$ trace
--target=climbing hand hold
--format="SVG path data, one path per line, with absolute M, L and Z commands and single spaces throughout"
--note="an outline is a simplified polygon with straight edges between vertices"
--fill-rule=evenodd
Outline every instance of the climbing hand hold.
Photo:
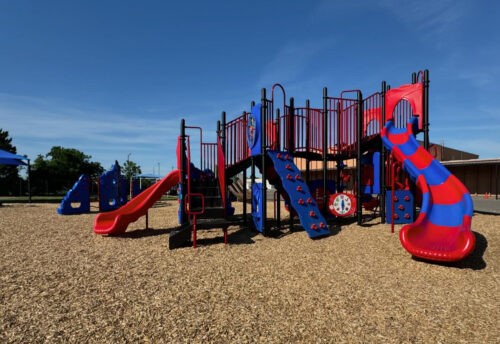
M 410 215 L 407 213 L 406 215 L 405 213 L 405 218 L 408 219 L 410 219 Z
M 297 185 L 296 191 L 301 192 L 302 192 L 302 189 L 300 185 L 298 187 Z
M 277 158 L 280 159 L 282 158 L 282 154 L 281 153 L 277 153 Z
M 407 194 L 404 198 L 405 201 L 409 201 L 410 199 L 410 198 Z
M 285 156 L 285 160 L 290 160 L 290 157 L 287 153 Z
M 315 212 L 311 210 L 309 213 L 310 218 L 311 217 L 315 217 L 316 216 Z
M 295 179 L 299 181 L 300 179 L 301 181 L 301 177 L 300 174 L 296 174 Z
M 320 224 L 320 228 L 324 229 L 326 227 L 324 223 L 322 221 Z
M 301 197 L 298 201 L 298 204 L 303 205 L 304 203 L 304 201 Z
M 312 204 L 313 202 L 311 198 L 309 197 L 306 202 L 309 204 Z
M 313 224 L 309 227 L 313 230 L 317 230 L 317 225 L 315 224 Z
M 394 214 L 394 219 L 399 219 L 399 218 L 398 214 Z
M 398 202 L 398 197 L 396 196 L 393 197 L 394 202 Z
M 292 170 L 292 168 L 290 164 L 287 164 L 286 167 L 286 169 L 291 170 Z
M 288 180 L 292 180 L 292 178 L 291 174 L 287 174 L 287 178 Z
M 399 210 L 404 210 L 404 206 L 402 205 L 400 205 L 398 206 Z

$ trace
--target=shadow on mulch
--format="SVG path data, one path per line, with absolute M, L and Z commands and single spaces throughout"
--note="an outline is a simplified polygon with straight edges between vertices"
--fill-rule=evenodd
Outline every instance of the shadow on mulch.
M 473 231 L 476 238 L 476 242 L 474 250 L 469 256 L 460 261 L 456 262 L 436 262 L 430 261 L 416 257 L 412 257 L 413 260 L 430 264 L 462 269 L 482 270 L 486 268 L 487 265 L 483 258 L 483 256 L 488 246 L 488 242 L 485 236 L 477 232 Z
M 168 234 L 174 229 L 172 228 L 166 228 L 156 229 L 149 227 L 151 228 L 137 229 L 132 231 L 128 231 L 124 233 L 115 235 L 109 235 L 110 237 L 119 238 L 132 238 L 132 239 L 148 237 L 157 236 L 161 235 Z

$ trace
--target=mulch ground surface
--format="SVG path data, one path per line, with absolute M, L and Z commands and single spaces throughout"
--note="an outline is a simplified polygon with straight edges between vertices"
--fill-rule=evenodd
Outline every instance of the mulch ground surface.
M 176 226 L 177 216 L 176 201 L 150 210 L 149 223 L 153 230 L 144 230 L 144 218 L 131 225 L 123 237 L 98 236 L 93 233 L 93 223 L 96 213 L 70 216 L 58 215 L 54 204 L 5 204 L 0 209 L 0 343 L 139 343 L 143 342 L 190 343 L 210 342 L 225 343 L 286 343 L 290 342 L 391 343 L 500 343 L 500 292 L 499 287 L 500 241 L 500 216 L 474 215 L 473 227 L 477 240 L 476 249 L 470 257 L 456 264 L 435 264 L 413 259 L 400 244 L 397 232 L 391 235 L 389 227 L 376 218 L 363 227 L 345 222 L 337 234 L 318 240 L 312 240 L 302 231 L 266 238 L 246 228 L 229 227 L 229 245 L 225 246 L 221 229 L 199 232 L 198 248 L 168 249 L 169 228 Z

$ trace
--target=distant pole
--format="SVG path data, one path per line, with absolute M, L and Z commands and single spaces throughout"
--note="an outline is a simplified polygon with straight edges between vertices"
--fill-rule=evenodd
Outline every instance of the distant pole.
M 32 203 L 32 199 L 31 184 L 31 168 L 30 159 L 28 159 L 28 168 L 27 166 L 28 172 L 27 170 L 28 174 L 27 176 L 28 180 L 28 191 L 29 203 Z
M 131 173 L 128 177 L 129 191 L 129 196 L 131 200 L 132 198 L 132 176 Z M 128 153 L 127 156 L 127 168 L 130 168 L 130 160 L 129 158 L 131 154 L 132 153 Z M 126 172 L 131 172 L 129 171 L 128 171 Z

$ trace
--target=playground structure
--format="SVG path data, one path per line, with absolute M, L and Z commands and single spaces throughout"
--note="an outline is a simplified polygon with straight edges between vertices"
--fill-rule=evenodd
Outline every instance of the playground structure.
M 117 161 L 110 170 L 105 172 L 96 180 L 92 180 L 84 173 L 67 193 L 61 202 L 60 206 L 57 210 L 60 215 L 69 215 L 86 213 L 90 213 L 90 188 L 92 183 L 97 186 L 97 198 L 99 212 L 104 212 L 116 210 L 127 203 L 129 192 L 132 191 L 132 198 L 137 196 L 141 192 L 137 180 L 131 179 L 130 186 L 126 178 L 121 174 L 119 165 Z
M 428 104 L 429 76 L 427 70 L 412 74 L 412 83 L 392 89 L 383 82 L 381 91 L 364 98 L 360 90 L 342 91 L 338 97 L 329 97 L 327 88 L 323 89 L 323 108 L 312 108 L 308 99 L 304 107 L 296 107 L 292 97 L 287 104 L 284 87 L 274 84 L 268 99 L 266 89 L 262 89 L 260 104 L 251 103 L 251 108 L 227 123 L 225 111 L 217 125 L 217 143 L 203 143 L 201 127 L 187 126 L 182 118 L 177 148 L 178 169 L 145 191 L 138 197 L 114 212 L 99 215 L 95 221 L 95 232 L 99 234 L 119 234 L 126 230 L 127 225 L 147 213 L 147 209 L 168 189 L 179 183 L 179 227 L 170 231 L 170 248 L 179 247 L 192 238 L 196 248 L 196 231 L 200 228 L 222 228 L 227 244 L 227 226 L 248 223 L 247 197 L 243 197 L 243 214 L 233 215 L 228 204 L 228 187 L 235 176 L 241 173 L 246 194 L 247 169 L 251 168 L 251 221 L 256 229 L 267 237 L 274 228 L 281 229 L 279 209 L 281 196 L 290 209 L 290 230 L 294 229 L 293 216 L 297 215 L 303 228 L 312 239 L 330 235 L 326 218 L 332 214 L 338 217 L 354 215 L 359 226 L 363 224 L 363 209 L 372 211 L 380 206 L 381 222 L 386 223 L 386 192 L 390 185 L 390 222 L 408 223 L 399 234 L 404 248 L 413 255 L 424 259 L 440 261 L 457 261 L 468 255 L 474 247 L 474 235 L 471 231 L 472 201 L 464 186 L 429 154 Z M 322 161 L 322 187 L 315 197 L 309 190 L 311 161 Z M 200 170 L 192 165 L 189 130 L 198 130 L 200 135 Z M 265 181 L 269 181 L 277 190 L 275 220 L 271 222 L 267 214 L 267 189 Z M 355 160 L 355 178 L 353 190 L 346 190 L 344 168 L 347 160 Z M 405 188 L 395 177 L 396 164 L 408 174 Z M 422 192 L 420 212 L 415 222 L 411 223 L 416 213 L 416 187 Z M 284 96 L 278 105 L 274 94 L 279 89 Z M 260 170 L 263 183 L 256 183 L 256 168 Z M 423 148 L 414 137 L 423 132 Z M 297 165 L 300 161 L 305 162 L 304 176 Z M 335 169 L 328 168 L 330 162 L 337 164 Z M 333 180 L 335 184 L 334 191 L 329 185 Z M 407 204 L 399 203 L 400 196 Z

